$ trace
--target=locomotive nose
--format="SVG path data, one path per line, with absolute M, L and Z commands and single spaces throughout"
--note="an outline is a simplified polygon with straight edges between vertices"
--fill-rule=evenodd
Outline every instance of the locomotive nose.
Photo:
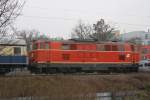
M 30 60 L 30 63 L 35 62 L 36 57 L 35 59 L 35 53 L 34 52 L 30 52 L 29 56 Z

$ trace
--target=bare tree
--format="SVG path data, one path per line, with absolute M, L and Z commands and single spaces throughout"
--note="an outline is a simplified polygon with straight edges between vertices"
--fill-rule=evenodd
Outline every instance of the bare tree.
M 28 30 L 30 31 L 26 30 L 21 30 L 23 31 L 16 31 L 15 35 L 16 33 L 16 36 L 19 36 L 17 37 L 22 39 L 25 40 L 27 47 L 28 52 L 31 48 L 30 47 L 32 41 L 38 36 L 39 32 L 36 30 Z
M 77 38 L 81 40 L 90 39 L 97 41 L 108 41 L 112 39 L 113 39 L 113 37 L 115 34 L 114 35 L 112 31 L 115 30 L 109 26 L 111 25 L 106 24 L 104 20 L 105 19 L 101 19 L 99 22 L 98 20 L 96 24 L 93 24 L 93 28 L 92 25 L 90 25 L 86 24 L 81 21 L 79 23 L 74 29 L 72 35 L 73 38 Z
M 114 29 L 109 26 L 111 25 L 106 24 L 104 20 L 105 19 L 99 19 L 101 20 L 96 22 L 98 23 L 94 24 L 93 23 L 94 31 L 95 32 L 91 35 L 91 39 L 92 37 L 94 40 L 101 41 L 108 41 L 112 38 L 114 34 L 112 32 Z
M 0 29 L 0 36 L 3 37 L 7 35 L 7 32 L 8 28 L 2 28 L 4 29 Z M 0 39 L 1 39 L 1 38 L 0 37 Z
M 91 25 L 86 24 L 81 21 L 79 21 L 78 25 L 74 28 L 72 34 L 72 38 L 77 38 L 83 40 L 91 38 L 89 37 L 92 33 L 93 30 Z
M 17 36 L 17 37 L 25 40 L 27 47 L 27 51 L 31 50 L 31 47 L 30 46 L 33 40 L 50 40 L 50 38 L 49 37 L 45 35 L 41 35 L 41 33 L 39 31 L 35 30 L 23 30 L 21 31 L 15 31 L 15 34 L 13 34 Z M 14 30 L 16 30 L 15 28 Z
M 25 3 L 26 2 L 20 2 L 20 0 L 0 0 L 0 31 L 4 31 L 6 27 L 12 23 L 13 23 L 13 22 L 21 13 L 23 7 Z

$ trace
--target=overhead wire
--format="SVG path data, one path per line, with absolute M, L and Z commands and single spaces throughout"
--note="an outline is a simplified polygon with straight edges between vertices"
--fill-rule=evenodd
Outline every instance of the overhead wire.
M 37 18 L 35 19 L 49 20 L 54 20 L 55 19 L 60 20 L 73 21 L 77 21 L 81 19 L 70 18 L 62 17 L 49 17 L 51 16 L 47 17 L 39 16 L 35 16 L 23 15 L 23 17 L 30 18 L 35 18 L 33 19 Z M 112 22 L 115 24 L 123 24 L 131 26 L 139 26 L 150 27 L 150 25 L 139 24 L 127 23 L 123 22 L 119 22 L 111 21 Z
M 35 20 L 35 18 L 39 19 L 48 20 L 55 20 L 53 19 L 59 20 L 72 21 L 76 21 L 81 20 L 76 18 L 71 18 L 67 17 L 69 18 L 63 17 L 49 16 L 48 17 L 38 16 L 26 15 L 22 15 L 23 17 L 30 18 L 34 18 Z M 116 24 L 122 24 L 130 26 L 139 26 L 150 27 L 150 25 L 138 24 L 128 23 L 124 22 L 110 21 Z M 78 11 L 80 10 L 65 9 L 60 9 L 62 10 L 71 12 L 86 13 L 86 11 L 81 11 L 83 10 Z M 41 9 L 47 10 L 50 8 L 42 7 L 29 7 L 31 8 L 35 8 L 38 9 L 36 8 Z M 150 16 L 141 16 L 139 17 L 149 18 L 150 20 Z M 132 16 L 137 17 L 137 15 L 125 15 L 128 16 Z M 103 13 L 104 12 L 100 12 L 98 13 Z M 95 12 L 97 13 L 99 12 Z

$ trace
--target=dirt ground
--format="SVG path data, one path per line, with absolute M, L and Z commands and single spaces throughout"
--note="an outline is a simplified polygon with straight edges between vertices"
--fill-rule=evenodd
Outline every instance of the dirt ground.
M 136 74 L 130 74 L 110 75 L 64 75 L 44 76 L 30 76 L 6 77 L 0 77 L 0 95 L 1 97 L 12 96 L 56 96 L 64 95 L 67 96 L 84 94 L 101 92 L 110 91 L 108 92 L 125 91 L 135 91 L 140 92 L 139 95 L 146 98 L 150 98 L 150 73 L 138 73 Z M 148 100 L 150 99 L 146 99 L 144 100 Z

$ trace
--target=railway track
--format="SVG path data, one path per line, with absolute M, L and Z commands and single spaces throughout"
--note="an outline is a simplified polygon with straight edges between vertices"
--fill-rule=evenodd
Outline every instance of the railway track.
M 129 75 L 138 74 L 139 73 L 139 74 L 143 72 L 135 72 L 130 73 L 132 72 L 128 73 L 70 73 L 64 74 L 64 73 L 50 74 L 32 74 L 28 72 L 29 73 L 23 72 L 13 72 L 15 73 L 8 74 L 1 76 L 0 77 L 27 77 L 42 76 L 114 76 Z
M 63 73 L 49 74 L 34 74 L 30 73 L 30 70 L 29 72 L 26 68 L 25 70 L 19 70 L 12 72 L 9 73 L 5 75 L 1 75 L 0 77 L 26 77 L 41 76 L 100 76 L 98 75 L 105 76 L 115 76 L 126 75 L 130 75 L 137 74 L 146 73 L 144 72 L 130 72 L 126 73 L 120 72 L 122 73 L 114 72 L 110 72 L 112 73 L 106 72 L 101 72 L 97 73 L 99 72 L 89 73 L 82 72 L 80 73 Z

